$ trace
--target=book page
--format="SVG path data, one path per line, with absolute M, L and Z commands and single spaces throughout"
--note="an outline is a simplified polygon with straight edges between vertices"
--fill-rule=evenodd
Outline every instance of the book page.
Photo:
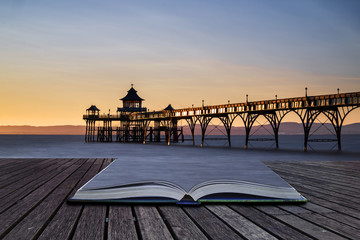
M 84 186 L 83 189 L 95 189 L 120 186 L 134 183 L 163 181 L 176 184 L 187 192 L 194 186 L 202 182 L 214 180 L 237 180 L 262 184 L 280 187 L 290 187 L 286 182 L 260 161 L 248 160 L 242 158 L 238 151 L 234 151 L 230 149 L 211 149 L 191 148 L 160 146 L 150 146 L 156 149 L 146 148 L 142 148 L 143 153 L 135 153 L 134 156 L 120 156 L 109 166 Z

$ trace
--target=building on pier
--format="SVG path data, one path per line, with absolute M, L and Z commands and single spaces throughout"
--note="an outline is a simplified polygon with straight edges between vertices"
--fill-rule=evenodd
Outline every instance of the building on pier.
M 88 115 L 97 116 L 99 116 L 100 109 L 98 109 L 95 105 L 91 105 L 86 111 Z
M 128 91 L 126 96 L 120 99 L 123 103 L 123 107 L 118 107 L 115 115 L 110 114 L 99 114 L 99 110 L 94 104 L 89 108 L 83 118 L 86 120 L 86 125 L 85 142 L 112 142 L 114 138 L 118 142 L 140 142 L 145 143 L 146 141 L 155 142 L 165 141 L 169 144 L 172 142 L 177 142 L 179 138 L 183 139 L 182 128 L 178 129 L 177 124 L 177 120 L 168 118 L 162 118 L 166 115 L 171 115 L 171 112 L 175 109 L 169 104 L 165 109 L 150 113 L 157 116 L 159 116 L 149 121 L 141 119 L 137 120 L 134 116 L 141 114 L 151 114 L 146 110 L 148 109 L 142 106 L 142 102 L 144 99 L 139 96 L 133 86 L 132 84 L 131 87 Z M 96 122 L 98 126 L 96 128 Z
M 144 101 L 145 100 L 138 96 L 137 91 L 133 88 L 133 84 L 131 84 L 131 87 L 126 96 L 120 99 L 121 100 L 123 101 L 123 107 L 117 109 L 117 112 L 122 113 L 144 112 L 148 111 L 147 110 L 147 109 L 142 107 L 142 101 Z
M 142 131 L 143 127 L 143 123 L 140 121 L 130 121 L 130 115 L 136 113 L 145 113 L 148 109 L 142 106 L 142 102 L 144 99 L 139 96 L 131 83 L 131 87 L 128 91 L 126 96 L 120 99 L 123 103 L 123 107 L 121 109 L 120 106 L 117 110 L 118 115 L 121 116 L 119 127 L 116 128 L 116 141 L 123 142 L 141 142 L 143 133 Z
M 171 105 L 170 103 L 164 110 L 165 111 L 171 111 L 175 110 Z

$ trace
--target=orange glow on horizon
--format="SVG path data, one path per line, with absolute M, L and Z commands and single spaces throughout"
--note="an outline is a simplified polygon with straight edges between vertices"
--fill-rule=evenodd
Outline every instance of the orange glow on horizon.
M 246 94 L 249 94 L 249 101 L 254 101 L 278 98 L 299 97 L 304 96 L 304 86 L 308 86 L 308 95 L 315 95 L 336 93 L 338 80 L 342 78 L 340 92 L 352 92 L 360 89 L 354 89 L 360 78 L 315 75 L 284 69 L 272 69 L 248 66 L 240 66 L 212 60 L 203 61 L 187 61 L 163 62 L 147 64 L 143 62 L 125 63 L 127 71 L 111 72 L 108 66 L 98 66 L 97 70 L 60 72 L 52 69 L 43 69 L 39 72 L 29 71 L 19 72 L 9 69 L 0 73 L 0 77 L 2 82 L 0 107 L 2 110 L 0 114 L 0 125 L 32 125 L 41 126 L 64 125 L 83 125 L 82 115 L 90 105 L 96 105 L 103 113 L 116 112 L 117 107 L 121 107 L 122 103 L 119 99 L 125 96 L 130 87 L 130 83 L 134 83 L 134 87 L 138 92 L 139 96 L 145 99 L 142 105 L 151 111 L 164 109 L 169 103 L 175 108 L 185 108 L 193 106 L 201 106 L 203 99 L 206 105 L 226 104 L 228 100 L 232 103 L 246 102 Z M 353 111 L 345 122 L 351 123 L 360 121 L 360 111 Z M 299 122 L 298 117 L 290 117 L 285 121 Z M 324 86 L 324 82 L 330 83 Z

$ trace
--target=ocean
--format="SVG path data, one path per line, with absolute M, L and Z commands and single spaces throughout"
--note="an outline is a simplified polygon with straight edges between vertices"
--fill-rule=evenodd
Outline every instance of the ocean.
M 196 136 L 195 140 L 196 144 L 193 147 L 191 141 L 180 142 L 167 146 L 165 142 L 159 143 L 149 143 L 145 144 L 137 143 L 85 143 L 83 135 L 0 135 L 0 158 L 112 158 L 125 157 L 130 158 L 133 156 L 157 155 L 165 157 L 173 155 L 181 155 L 184 151 L 189 152 L 193 151 L 199 153 L 206 151 L 216 151 L 225 154 L 234 154 L 241 159 L 250 159 L 263 161 L 282 160 L 360 160 L 360 135 L 342 135 L 342 152 L 337 152 L 337 142 L 324 142 L 318 143 L 314 142 L 310 142 L 307 153 L 303 151 L 303 136 L 299 135 L 293 136 L 285 135 L 279 136 L 279 143 L 280 149 L 275 149 L 274 141 L 251 141 L 247 150 L 243 149 L 245 140 L 243 136 L 236 135 L 232 136 L 232 148 L 227 147 L 227 140 L 205 140 L 204 148 L 200 148 L 201 136 Z M 220 138 L 224 139 L 224 136 L 208 136 L 212 138 Z M 190 140 L 190 136 L 185 136 L 185 140 Z M 322 138 L 328 138 L 325 136 L 318 136 Z M 256 136 L 257 139 L 263 136 Z
M 279 150 L 295 150 L 302 151 L 304 144 L 304 135 L 279 135 Z M 273 139 L 273 137 L 268 135 L 257 135 L 249 138 L 253 141 L 249 141 L 248 148 L 254 150 L 259 149 L 265 150 L 275 149 L 275 140 L 263 141 L 255 141 L 261 139 Z M 360 152 L 360 135 L 342 135 L 341 137 L 342 151 L 345 152 Z M 325 152 L 333 151 L 337 151 L 338 149 L 337 141 L 321 142 L 311 142 L 311 140 L 308 144 L 308 151 Z M 228 142 L 227 137 L 223 135 L 221 136 L 206 136 L 205 140 L 204 146 L 213 147 L 228 147 Z M 245 142 L 245 136 L 239 135 L 232 135 L 231 138 L 231 144 L 233 148 L 244 148 Z M 336 140 L 336 137 L 332 135 L 316 135 L 309 138 L 310 139 L 326 139 Z M 178 144 L 183 144 L 192 145 L 191 136 L 185 136 L 185 142 Z M 201 141 L 201 136 L 195 136 L 195 145 L 200 145 Z M 210 138 L 210 140 L 207 140 L 206 138 Z M 222 140 L 215 139 L 217 138 Z

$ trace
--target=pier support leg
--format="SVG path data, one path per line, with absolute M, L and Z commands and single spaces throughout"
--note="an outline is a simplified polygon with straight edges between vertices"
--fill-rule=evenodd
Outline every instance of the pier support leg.
M 169 127 L 167 130 L 167 145 L 170 146 L 171 144 L 171 130 Z
M 112 142 L 113 141 L 112 137 L 113 139 L 113 132 L 112 125 L 112 121 L 109 121 L 109 131 L 108 136 L 109 134 L 109 141 Z
M 293 111 L 296 113 L 297 113 L 300 118 L 301 119 L 304 131 L 304 145 L 303 150 L 306 151 L 307 151 L 308 142 L 310 134 L 310 130 L 314 122 L 317 117 L 321 112 L 320 110 L 307 108 L 305 109 L 300 109 Z
M 243 121 L 245 129 L 246 136 L 245 137 L 245 144 L 244 148 L 247 149 L 248 149 L 248 145 L 250 134 L 251 129 L 255 121 L 258 117 L 260 115 L 256 114 L 248 113 L 244 113 L 239 115 Z
M 166 141 L 168 146 L 170 146 L 171 142 L 171 136 L 173 132 L 173 123 L 171 119 L 167 119 L 162 121 L 164 129 L 165 135 L 165 141 Z M 160 134 L 160 130 L 159 128 L 159 132 Z M 159 138 L 160 140 L 160 135 Z
M 85 139 L 86 142 L 94 142 L 95 138 L 95 120 L 87 120 L 86 128 Z
M 92 142 L 95 142 L 95 132 L 96 134 L 95 129 L 96 129 L 95 125 L 95 121 L 93 121 L 92 132 Z
M 338 135 L 337 133 L 338 147 L 338 151 L 341 151 L 342 150 L 341 143 L 341 133 L 339 133 Z
M 228 146 L 231 147 L 231 130 L 232 124 L 235 118 L 235 115 L 230 115 L 230 114 L 225 117 L 219 117 L 219 118 L 223 124 L 225 128 L 227 135 L 228 142 Z
M 353 110 L 359 107 L 357 106 L 342 106 L 334 109 L 330 109 L 326 111 L 323 112 L 324 116 L 325 114 L 332 124 L 336 134 L 337 140 L 338 151 L 340 151 L 342 150 L 341 139 L 341 132 L 343 123 L 347 115 Z
M 135 142 L 136 140 L 136 131 L 137 131 L 136 127 L 133 127 L 131 137 L 132 135 L 132 142 Z
M 124 142 L 128 142 L 129 141 L 130 131 L 129 133 L 129 128 L 127 125 L 124 130 Z
M 151 143 L 153 140 L 153 129 L 154 128 L 150 127 L 149 140 Z
M 173 142 L 177 143 L 178 141 L 178 139 L 179 135 L 178 137 L 177 125 L 177 121 L 176 119 L 172 119 L 170 122 L 170 126 L 173 138 Z
M 280 111 L 275 111 L 264 114 L 264 117 L 267 119 L 271 126 L 272 127 L 275 140 L 275 143 L 276 149 L 279 149 L 279 130 L 280 124 L 285 115 L 290 111 L 288 110 L 278 110 Z
M 213 117 L 209 117 L 203 116 L 204 117 L 199 117 L 199 121 L 200 123 L 202 136 L 201 137 L 201 147 L 204 147 L 204 143 L 205 139 L 206 130 L 209 124 Z
M 251 126 L 249 127 L 245 127 L 245 134 L 246 132 L 245 140 L 245 144 L 244 148 L 247 149 L 248 149 L 249 135 L 250 137 Z
M 304 143 L 303 150 L 306 151 L 307 151 L 308 140 L 309 136 L 310 128 L 305 127 L 304 130 Z
M 155 137 L 154 141 L 156 142 L 160 142 L 161 132 L 160 128 L 161 124 L 161 122 L 159 121 L 154 121 L 154 137 Z
M 204 137 L 205 133 L 202 131 L 201 145 L 200 145 L 202 149 L 204 147 L 204 143 L 205 135 Z M 205 131 L 206 131 L 206 130 L 205 129 Z
M 183 131 L 183 127 L 181 127 L 181 132 L 182 142 L 184 142 L 184 136 Z
M 143 121 L 142 124 L 142 136 L 143 144 L 146 144 L 147 130 L 150 123 L 150 121 Z
M 197 119 L 195 117 L 191 117 L 193 118 L 187 119 L 186 120 L 189 126 L 191 133 L 192 139 L 192 143 L 194 147 L 195 143 L 195 140 L 194 133 Z
M 88 134 L 88 122 L 90 121 L 86 120 L 86 124 L 85 135 L 85 142 L 87 142 Z
M 145 127 L 143 130 L 142 139 L 142 143 L 145 144 L 146 144 L 146 138 L 147 130 Z

